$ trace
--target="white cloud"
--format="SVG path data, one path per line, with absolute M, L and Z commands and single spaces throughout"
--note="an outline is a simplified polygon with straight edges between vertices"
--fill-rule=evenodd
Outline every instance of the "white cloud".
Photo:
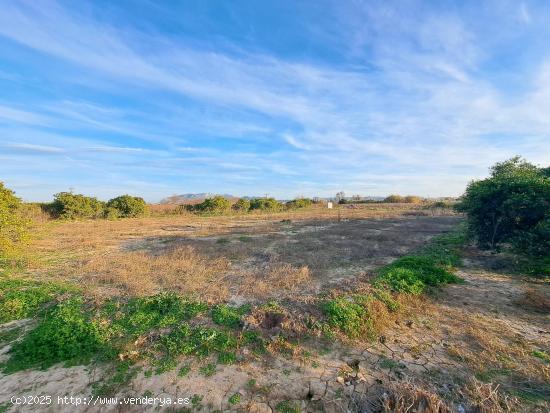
M 0 35 L 75 65 L 91 76 L 115 82 L 119 88 L 132 90 L 131 99 L 148 100 L 148 91 L 171 94 L 165 101 L 137 109 L 116 108 L 85 101 L 47 102 L 27 112 L 0 105 L 0 119 L 45 127 L 55 125 L 66 138 L 74 127 L 134 137 L 164 145 L 162 150 L 151 151 L 84 139 L 71 145 L 73 157 L 87 151 L 101 158 L 98 168 L 115 169 L 109 154 L 122 156 L 118 161 L 156 173 L 174 173 L 199 178 L 213 168 L 242 171 L 241 176 L 224 174 L 225 180 L 245 181 L 260 169 L 266 179 L 278 176 L 290 186 L 300 177 L 315 175 L 316 188 L 321 191 L 329 177 L 360 186 L 361 180 L 374 179 L 396 186 L 381 175 L 371 175 L 377 168 L 394 171 L 391 176 L 406 183 L 407 192 L 432 191 L 459 194 L 471 176 L 456 176 L 451 168 L 466 168 L 481 176 L 490 164 L 519 152 L 538 163 L 550 158 L 550 75 L 549 64 L 542 64 L 514 97 L 479 73 L 489 52 L 480 34 L 458 14 L 426 12 L 420 13 L 414 8 L 399 8 L 386 2 L 340 7 L 331 34 L 337 33 L 357 64 L 326 65 L 319 63 L 293 61 L 264 53 L 239 50 L 209 52 L 150 32 L 146 34 L 128 28 L 118 29 L 52 3 L 47 6 L 31 2 L 5 2 L 0 13 Z M 257 145 L 247 151 L 209 149 L 198 140 L 208 134 L 242 138 L 243 144 Z M 532 20 L 524 2 L 519 10 L 525 24 Z M 517 135 L 516 141 L 504 141 L 502 135 Z M 189 101 L 200 104 L 200 109 L 190 109 Z M 54 131 L 52 143 L 60 140 Z

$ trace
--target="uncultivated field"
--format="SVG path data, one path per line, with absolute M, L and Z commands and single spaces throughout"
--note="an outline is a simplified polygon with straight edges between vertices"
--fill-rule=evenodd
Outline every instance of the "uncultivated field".
M 34 368 L 0 372 L 0 407 L 12 411 L 153 411 L 152 406 L 57 406 L 48 408 L 38 405 L 19 407 L 9 404 L 10 396 L 27 394 L 137 396 L 190 397 L 189 411 L 315 412 L 373 412 L 522 411 L 545 412 L 550 410 L 550 288 L 545 280 L 525 277 L 513 271 L 513 256 L 483 252 L 469 245 L 460 245 L 460 263 L 453 270 L 464 282 L 431 289 L 425 294 L 394 294 L 399 309 L 369 301 L 369 324 L 365 334 L 351 335 L 327 330 L 320 307 L 325 300 L 379 294 L 371 288 L 380 268 L 423 249 L 437 236 L 457 230 L 463 217 L 448 212 L 427 212 L 412 206 L 375 206 L 331 210 L 312 209 L 290 213 L 202 217 L 193 215 L 155 217 L 113 221 L 43 222 L 29 251 L 27 268 L 10 276 L 79 288 L 89 308 L 170 292 L 202 302 L 209 307 L 190 322 L 191 328 L 225 325 L 239 337 L 236 348 L 215 357 L 213 352 L 185 352 L 158 364 L 158 342 L 164 343 L 162 336 L 172 334 L 165 328 L 140 331 L 146 320 L 132 325 L 136 332 L 115 358 L 119 361 L 91 360 L 71 366 L 58 363 L 44 369 Z M 11 349 L 38 321 L 26 317 L 0 326 L 0 363 L 9 360 Z M 261 351 L 241 337 L 252 331 L 261 339 Z M 181 412 L 181 406 L 157 409 Z

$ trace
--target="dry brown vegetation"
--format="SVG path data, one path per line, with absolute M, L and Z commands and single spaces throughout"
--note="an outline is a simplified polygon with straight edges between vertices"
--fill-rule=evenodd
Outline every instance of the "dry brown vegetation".
M 197 294 L 208 300 L 222 301 L 232 298 L 238 301 L 273 297 L 282 299 L 299 290 L 304 295 L 317 293 L 324 286 L 352 278 L 422 245 L 429 237 L 453 227 L 457 217 L 412 217 L 408 215 L 413 209 L 400 206 L 383 207 L 367 205 L 357 209 L 327 210 L 316 208 L 307 211 L 229 216 L 204 217 L 190 214 L 179 216 L 154 217 L 120 220 L 94 220 L 70 222 L 51 222 L 41 229 L 31 249 L 30 267 L 34 277 L 85 283 L 89 292 L 101 297 L 119 294 L 148 295 L 163 290 L 172 290 L 185 294 Z

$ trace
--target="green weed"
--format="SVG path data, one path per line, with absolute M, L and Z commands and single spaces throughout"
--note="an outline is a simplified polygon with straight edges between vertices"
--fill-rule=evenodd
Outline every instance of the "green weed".
M 44 369 L 58 362 L 64 362 L 69 365 L 84 364 L 100 350 L 106 349 L 106 332 L 102 330 L 99 324 L 93 321 L 83 308 L 83 301 L 79 298 L 72 298 L 53 307 L 44 314 L 37 327 L 33 330 L 21 341 L 14 344 L 10 351 L 11 358 L 3 365 L 3 371 L 8 373 L 34 367 L 38 367 Z
M 204 366 L 199 369 L 200 373 L 204 375 L 206 377 L 210 377 L 214 375 L 216 371 L 216 365 L 212 363 L 210 363 Z
M 33 317 L 42 310 L 46 303 L 54 301 L 57 296 L 69 290 L 69 288 L 58 284 L 50 283 L 43 283 L 10 278 L 0 278 L 0 323 L 4 323 L 9 321 Z
M 536 350 L 532 352 L 533 356 L 537 357 L 538 358 L 546 363 L 550 363 L 550 354 L 547 353 L 547 352 L 539 350 Z
M 178 377 L 184 377 L 188 375 L 191 371 L 191 365 L 189 364 L 185 364 L 179 369 L 178 373 Z
M 242 318 L 245 314 L 249 313 L 251 308 L 249 305 L 245 305 L 238 307 L 231 307 L 225 304 L 216 305 L 213 309 L 211 313 L 212 319 L 216 324 L 221 325 L 232 328 L 238 328 L 242 323 Z
M 301 409 L 290 402 L 288 401 L 281 401 L 276 405 L 275 410 L 276 411 L 280 413 L 301 413 Z
M 366 309 L 351 298 L 343 297 L 340 297 L 324 302 L 321 307 L 327 317 L 329 325 L 337 328 L 350 337 L 358 337 L 364 329 L 364 325 L 367 314 Z
M 231 405 L 235 405 L 239 403 L 241 399 L 241 395 L 239 393 L 235 393 L 231 397 L 230 396 L 228 400 Z
M 148 297 L 131 299 L 126 305 L 122 305 L 118 310 L 116 305 L 109 310 L 114 313 L 113 328 L 118 330 L 125 335 L 136 336 L 147 332 L 153 329 L 169 327 L 177 324 L 184 320 L 188 320 L 208 310 L 207 304 L 197 301 L 185 299 L 173 293 L 161 293 L 156 295 Z
M 437 259 L 427 256 L 412 255 L 403 257 L 384 267 L 379 271 L 379 275 L 374 284 L 378 287 L 388 287 L 394 291 L 404 293 L 409 293 L 417 295 L 425 292 L 427 288 L 449 283 L 459 283 L 461 279 L 445 268 L 440 265 Z

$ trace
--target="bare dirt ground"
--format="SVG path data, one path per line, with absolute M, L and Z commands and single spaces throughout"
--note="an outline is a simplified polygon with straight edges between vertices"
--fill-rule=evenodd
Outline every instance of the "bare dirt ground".
M 423 397 L 433 406 L 446 402 L 455 412 L 550 411 L 550 366 L 532 355 L 535 350 L 550 352 L 550 315 L 539 305 L 540 300 L 550 299 L 550 287 L 547 283 L 510 274 L 505 256 L 488 254 L 469 247 L 458 273 L 467 283 L 444 287 L 435 297 L 412 300 L 375 343 L 341 342 L 302 337 L 290 347 L 277 350 L 280 326 L 272 332 L 272 350 L 267 357 L 249 359 L 232 366 L 217 366 L 214 375 L 207 377 L 199 371 L 209 360 L 186 359 L 173 371 L 150 376 L 143 371 L 116 396 L 196 397 L 192 411 L 309 412 L 380 412 L 385 402 L 396 398 Z M 269 265 L 286 264 L 293 268 L 307 267 L 311 282 L 299 292 L 312 294 L 352 280 L 368 280 L 373 269 L 421 246 L 433 235 L 449 230 L 457 221 L 457 217 L 394 217 L 383 219 L 357 219 L 346 221 L 313 220 L 294 222 L 272 221 L 254 225 L 241 222 L 224 225 L 204 231 L 193 231 L 176 224 L 148 234 L 136 228 L 124 237 L 109 235 L 111 241 L 82 249 L 82 244 L 65 238 L 66 252 L 80 260 L 90 256 L 85 250 L 101 251 L 111 262 L 122 254 L 144 254 L 160 257 L 175 248 L 190 248 L 210 260 L 227 260 L 227 266 L 219 267 L 229 284 L 227 296 L 238 302 L 242 290 L 231 290 L 231 274 L 250 273 L 255 283 Z M 105 366 L 96 365 L 92 367 L 52 368 L 46 371 L 26 371 L 0 377 L 0 400 L 7 400 L 13 394 L 68 394 L 90 397 L 92 385 L 101 377 Z M 122 406 L 117 404 L 81 407 L 55 405 L 48 409 L 43 406 L 12 407 L 10 411 L 81 411 L 100 412 L 182 411 L 180 407 Z M 76 268 L 66 255 L 60 260 L 53 260 L 61 268 Z M 192 370 L 186 377 L 178 377 L 179 367 L 189 362 Z M 43 239 L 39 245 L 42 251 L 51 251 L 52 240 Z M 74 280 L 84 276 L 80 271 L 68 271 L 67 279 Z M 466 400 L 475 400 L 486 409 L 472 410 Z M 239 405 L 228 404 L 228 397 L 239 393 Z M 0 352 L 0 361 L 7 356 L 5 346 Z M 45 276 L 38 265 L 35 272 Z

